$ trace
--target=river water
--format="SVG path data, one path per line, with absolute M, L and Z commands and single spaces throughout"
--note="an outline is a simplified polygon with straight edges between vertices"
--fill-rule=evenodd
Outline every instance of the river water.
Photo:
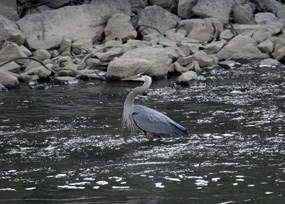
M 7 93 L 0 93 L 0 203 L 7 203 L 153 203 L 285 203 L 285 92 L 285 67 L 254 67 L 245 65 L 228 70 L 218 69 L 204 74 L 189 87 L 178 86 L 171 80 L 156 80 L 147 94 L 137 98 L 136 102 L 156 109 L 166 114 L 186 127 L 191 133 L 190 138 L 172 137 L 164 137 L 162 141 L 150 143 L 140 132 L 132 133 L 121 128 L 121 118 L 123 102 L 129 91 L 139 84 L 123 82 L 114 83 L 90 81 L 81 82 L 65 85 L 47 84 L 45 89 L 30 89 L 24 85 Z

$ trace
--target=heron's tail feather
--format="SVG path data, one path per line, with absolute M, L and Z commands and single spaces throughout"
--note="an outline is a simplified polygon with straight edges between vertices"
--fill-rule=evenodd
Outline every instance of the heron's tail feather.
M 187 129 L 177 123 L 173 124 L 172 124 L 175 128 L 175 134 L 185 137 L 189 136 L 189 133 Z

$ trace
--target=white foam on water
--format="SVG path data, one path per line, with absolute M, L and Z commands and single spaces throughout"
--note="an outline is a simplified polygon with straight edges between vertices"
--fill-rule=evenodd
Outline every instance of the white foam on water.
M 80 186 L 88 184 L 90 184 L 90 182 L 85 182 L 87 181 L 83 182 L 71 183 L 69 183 L 69 185 L 74 186 Z
M 93 186 L 93 189 L 97 189 L 96 190 L 100 188 L 100 186 Z
M 35 187 L 27 187 L 29 188 L 25 188 L 25 190 L 29 191 L 34 190 L 37 188 Z
M 200 186 L 207 186 L 208 184 L 210 182 L 202 179 L 198 179 L 195 181 L 195 185 Z
M 218 177 L 210 179 L 213 181 L 211 182 L 218 182 L 218 180 L 222 179 Z
M 0 191 L 16 191 L 16 189 L 10 188 L 0 188 Z
M 113 189 L 129 189 L 131 187 L 129 186 L 112 186 Z
M 97 181 L 96 184 L 101 185 L 107 185 L 109 183 L 106 181 L 100 180 L 102 181 Z
M 83 186 L 75 186 L 65 185 L 61 185 L 63 186 L 58 186 L 59 189 L 74 189 L 72 190 L 81 189 L 85 189 L 85 187 Z
M 165 188 L 165 185 L 162 185 L 162 182 L 157 182 L 156 184 L 155 182 L 155 187 L 158 188 Z
M 166 180 L 174 181 L 178 182 L 182 181 L 178 178 L 165 177 Z

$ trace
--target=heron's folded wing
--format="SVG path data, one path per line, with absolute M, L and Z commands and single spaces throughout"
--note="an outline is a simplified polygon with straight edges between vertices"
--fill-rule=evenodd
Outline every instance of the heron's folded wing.
M 149 132 L 156 134 L 175 134 L 184 136 L 188 136 L 188 132 L 185 128 L 174 121 L 165 115 L 153 109 L 143 106 L 139 105 L 135 105 L 133 114 L 133 118 L 137 126 L 144 131 Z

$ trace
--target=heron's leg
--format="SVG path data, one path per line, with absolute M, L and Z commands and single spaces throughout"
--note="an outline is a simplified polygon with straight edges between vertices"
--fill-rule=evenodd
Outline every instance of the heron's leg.
M 145 133 L 145 134 L 148 140 L 152 142 L 154 138 L 154 135 L 152 133 L 148 132 Z
M 158 142 L 159 141 L 163 139 L 162 138 L 160 135 L 154 135 L 155 139 L 156 137 Z

